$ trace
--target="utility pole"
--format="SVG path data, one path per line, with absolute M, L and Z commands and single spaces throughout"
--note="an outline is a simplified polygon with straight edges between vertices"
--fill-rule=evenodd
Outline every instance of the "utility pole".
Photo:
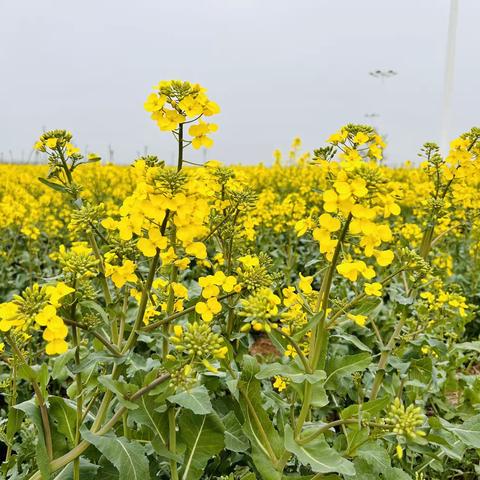
M 443 105 L 442 120 L 441 143 L 441 149 L 445 155 L 448 151 L 449 139 L 451 132 L 452 102 L 454 78 L 455 56 L 456 38 L 458 15 L 458 0 L 451 0 L 448 33 L 446 56 Z

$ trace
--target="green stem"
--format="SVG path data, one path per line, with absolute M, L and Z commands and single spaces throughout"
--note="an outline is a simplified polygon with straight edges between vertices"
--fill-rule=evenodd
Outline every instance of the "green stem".
M 326 319 L 326 311 L 328 306 L 330 291 L 334 276 L 335 270 L 341 250 L 341 246 L 346 236 L 352 218 L 352 214 L 349 214 L 340 233 L 334 252 L 330 266 L 324 278 L 320 289 L 318 295 L 315 311 L 321 315 L 319 323 L 316 329 L 312 334 L 311 348 L 309 356 L 311 372 L 319 368 L 323 369 L 325 364 L 328 346 L 328 331 L 325 325 Z M 309 382 L 305 382 L 303 403 L 295 427 L 295 433 L 298 434 L 301 430 L 310 412 L 312 396 L 312 387 Z
M 382 382 L 384 377 L 386 365 L 388 361 L 389 356 L 395 345 L 397 338 L 400 334 L 404 324 L 406 320 L 406 314 L 407 310 L 404 310 L 404 313 L 401 319 L 397 324 L 394 331 L 391 336 L 385 348 L 382 352 L 377 366 L 377 370 L 375 376 L 370 395 L 370 400 L 374 400 L 376 399 Z
M 77 372 L 75 376 L 77 390 L 76 393 L 76 419 L 75 442 L 75 447 L 80 441 L 80 430 L 82 425 L 83 413 L 83 385 L 81 372 Z M 73 322 L 72 329 L 72 336 L 74 348 L 75 349 L 74 358 L 77 369 L 80 365 L 80 333 L 75 324 L 76 307 L 77 302 L 76 300 L 72 303 L 70 317 Z M 73 480 L 80 480 L 80 459 L 78 458 L 74 460 L 73 469 Z M 74 278 L 72 285 L 72 287 L 75 291 L 76 286 L 76 282 Z
M 28 376 L 28 378 L 34 390 L 39 406 L 42 422 L 47 453 L 49 460 L 53 458 L 52 438 L 48 412 L 42 392 L 35 378 L 36 375 L 33 369 L 29 366 L 20 350 L 8 332 L 5 333 L 5 337 L 20 362 L 25 366 Z
M 119 357 L 122 355 L 120 351 L 115 345 L 111 344 L 108 340 L 99 333 L 92 329 L 88 326 L 68 319 L 63 319 L 64 323 L 75 328 L 87 331 L 100 341 L 111 353 L 117 357 Z
M 169 408 L 168 413 L 169 437 L 169 451 L 174 454 L 176 454 L 176 409 L 172 404 Z M 170 461 L 170 471 L 172 480 L 178 480 L 178 475 L 177 464 L 176 460 L 172 458 Z

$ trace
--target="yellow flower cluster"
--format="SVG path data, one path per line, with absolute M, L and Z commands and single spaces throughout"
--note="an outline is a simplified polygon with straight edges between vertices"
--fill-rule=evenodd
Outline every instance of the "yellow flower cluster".
M 55 285 L 48 285 L 40 287 L 37 283 L 30 289 L 24 292 L 23 296 L 16 296 L 13 301 L 0 304 L 0 331 L 8 332 L 13 329 L 17 331 L 25 331 L 32 326 L 35 328 L 43 327 L 43 338 L 47 343 L 45 352 L 49 355 L 53 355 L 63 353 L 68 350 L 68 344 L 65 340 L 68 333 L 68 329 L 59 315 L 57 310 L 61 307 L 61 299 L 74 292 L 74 289 L 68 286 L 64 283 L 60 282 Z
M 216 124 L 207 123 L 199 119 L 203 116 L 211 116 L 220 112 L 219 106 L 208 98 L 206 94 L 206 90 L 198 84 L 191 84 L 188 82 L 174 80 L 170 81 L 161 81 L 158 85 L 154 87 L 155 93 L 151 93 L 148 97 L 144 105 L 146 111 L 151 113 L 151 117 L 157 124 L 161 131 L 174 131 L 186 122 L 194 122 L 198 120 L 198 124 L 192 124 L 189 129 L 188 133 L 193 137 L 192 143 L 193 147 L 197 149 L 202 147 L 209 148 L 213 145 L 213 141 L 208 135 L 218 129 Z

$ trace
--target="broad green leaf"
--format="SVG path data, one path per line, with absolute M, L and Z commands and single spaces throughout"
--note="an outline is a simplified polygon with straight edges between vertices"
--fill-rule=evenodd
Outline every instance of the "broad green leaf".
M 444 429 L 452 433 L 468 447 L 480 448 L 480 415 L 477 415 L 470 418 L 461 424 L 453 424 L 445 420 L 440 418 L 440 421 Z
M 232 410 L 222 419 L 222 421 L 225 427 L 225 433 L 224 431 L 225 441 L 225 447 L 230 450 L 236 452 L 245 452 L 249 447 L 249 442 L 247 438 L 243 432 L 242 427 L 235 414 Z
M 70 446 L 73 446 L 75 442 L 76 420 L 76 410 L 63 398 L 55 396 L 49 396 L 49 404 L 50 402 L 49 414 L 50 418 L 56 423 L 57 430 L 65 436 Z
M 81 480 L 97 480 L 97 473 L 99 466 L 93 464 L 84 458 L 80 458 L 80 476 Z M 70 463 L 55 475 L 54 480 L 73 480 L 73 463 Z
M 351 462 L 344 458 L 334 449 L 329 446 L 321 434 L 312 441 L 305 445 L 301 445 L 296 442 L 291 428 L 288 424 L 285 429 L 285 448 L 297 457 L 300 462 L 304 465 L 310 465 L 313 471 L 319 473 L 326 473 L 335 472 L 347 475 L 351 475 L 355 474 L 354 466 Z
M 137 442 L 131 442 L 124 437 L 116 437 L 113 433 L 103 436 L 96 435 L 85 429 L 82 432 L 83 438 L 94 446 L 116 467 L 119 472 L 119 480 L 150 480 L 149 465 L 146 455 L 145 448 Z
M 335 388 L 334 381 L 340 377 L 353 374 L 352 373 L 365 370 L 371 362 L 372 358 L 370 354 L 366 352 L 363 352 L 358 354 L 335 358 L 331 363 L 329 367 L 328 374 L 329 374 L 325 382 L 326 388 Z
M 188 410 L 183 410 L 179 418 L 179 437 L 186 445 L 186 450 L 183 464 L 179 472 L 181 480 L 198 480 L 201 476 L 205 466 L 210 458 L 219 453 L 224 447 L 224 428 L 219 418 L 216 414 L 202 415 L 196 415 Z
M 167 447 L 168 435 L 168 417 L 165 412 L 159 413 L 156 409 L 158 406 L 151 397 L 144 395 L 136 402 L 139 408 L 129 412 L 129 419 L 133 421 L 139 425 L 143 425 L 147 427 L 151 430 L 153 437 L 151 442 L 152 446 L 158 454 L 166 458 L 178 460 L 176 461 L 181 463 L 181 457 L 170 452 Z
M 57 357 L 53 358 L 52 378 L 61 382 L 66 380 L 69 376 L 69 372 L 66 366 L 68 362 L 74 358 L 75 353 L 75 349 L 71 349 L 66 352 L 62 354 Z
M 391 461 L 390 457 L 388 453 L 381 443 L 382 442 L 376 441 L 378 442 L 369 441 L 360 446 L 356 451 L 356 455 L 366 461 L 371 467 L 373 472 L 378 473 L 382 473 L 386 470 L 391 467 Z
M 208 391 L 202 384 L 189 390 L 187 390 L 171 396 L 167 399 L 172 403 L 174 403 L 190 410 L 195 414 L 200 415 L 205 415 L 211 413 L 213 410 Z
M 374 415 L 378 413 L 388 405 L 391 400 L 389 396 L 385 396 L 385 397 L 371 401 L 365 402 L 361 406 L 356 404 L 351 405 L 343 410 L 340 415 L 342 419 L 346 419 L 358 415 L 360 410 L 363 413 L 369 413 L 370 415 Z
M 127 384 L 124 380 L 114 380 L 111 375 L 104 375 L 97 378 L 98 382 L 104 386 L 108 390 L 115 394 L 120 404 L 129 409 L 132 410 L 139 408 L 137 403 L 130 401 L 128 398 L 139 389 L 136 385 Z
M 323 382 L 319 382 L 312 385 L 312 395 L 311 406 L 319 408 L 323 407 L 329 403 L 329 399 L 325 390 Z
M 49 461 L 44 437 L 44 433 L 40 409 L 33 399 L 16 405 L 13 407 L 24 412 L 30 419 L 35 426 L 37 430 L 36 453 L 36 460 L 41 473 L 44 480 L 50 480 L 50 474 Z
M 480 341 L 472 341 L 474 342 L 469 342 L 459 343 L 455 345 L 454 346 L 452 350 L 453 351 L 474 351 L 478 353 L 480 353 Z
M 409 475 L 404 471 L 399 468 L 390 468 L 386 470 L 383 473 L 384 480 L 412 480 L 412 477 Z

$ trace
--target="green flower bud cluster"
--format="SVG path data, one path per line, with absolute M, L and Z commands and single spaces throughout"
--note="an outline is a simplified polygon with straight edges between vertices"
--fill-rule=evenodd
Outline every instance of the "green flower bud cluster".
M 251 267 L 243 267 L 238 269 L 238 282 L 247 290 L 253 292 L 261 288 L 271 286 L 274 280 L 272 276 L 269 272 L 266 266 L 260 261 L 260 265 Z
M 279 297 L 273 293 L 271 289 L 265 287 L 258 290 L 247 298 L 240 301 L 240 305 L 241 309 L 238 315 L 247 317 L 249 321 L 256 321 L 263 322 L 266 320 L 270 320 L 278 316 L 278 306 L 281 301 Z
M 165 165 L 165 162 L 154 155 L 144 155 L 146 156 L 141 156 L 134 161 L 136 162 L 141 161 L 145 162 L 146 167 L 150 168 L 157 167 L 162 167 L 162 169 Z
M 256 204 L 258 196 L 256 192 L 252 188 L 248 187 L 244 189 L 237 191 L 232 190 L 228 192 L 228 196 L 233 204 L 238 208 L 242 210 L 248 210 L 254 208 Z
M 78 279 L 79 278 L 85 278 L 97 276 L 97 268 L 99 261 L 97 260 L 89 249 L 81 250 L 72 249 L 64 252 L 59 255 L 59 262 L 62 267 L 63 272 L 66 274 L 70 274 Z
M 425 436 L 425 432 L 418 429 L 424 422 L 424 416 L 420 407 L 416 407 L 414 404 L 410 404 L 406 409 L 401 400 L 397 397 L 390 408 L 389 412 L 386 419 L 386 423 L 393 426 L 393 433 L 413 439 Z
M 171 337 L 171 341 L 175 344 L 175 350 L 185 353 L 192 358 L 199 358 L 203 359 L 211 357 L 218 357 L 220 351 L 224 350 L 224 341 L 222 336 L 212 331 L 210 325 L 206 323 L 201 323 L 196 322 L 187 324 L 186 330 L 179 326 L 175 330 L 175 335 Z
M 225 186 L 229 180 L 235 177 L 235 173 L 234 172 L 231 168 L 225 167 L 220 167 L 218 168 L 212 169 L 212 174 L 215 178 L 216 176 L 217 181 L 220 185 Z
M 405 248 L 401 248 L 399 253 L 402 260 L 403 264 L 407 266 L 408 270 L 415 272 L 417 277 L 424 277 L 432 273 L 432 269 L 430 264 L 426 261 L 416 252 L 408 248 L 404 247 Z
M 88 313 L 82 316 L 82 323 L 90 329 L 93 330 L 103 324 L 102 320 L 98 314 L 92 313 Z
M 135 239 L 124 241 L 119 238 L 115 236 L 109 236 L 109 254 L 111 258 L 118 257 L 118 259 L 129 259 L 133 261 L 139 256 L 139 251 L 136 245 L 137 240 Z
M 159 186 L 161 191 L 174 195 L 182 191 L 187 180 L 187 176 L 183 171 L 178 172 L 174 169 L 168 168 L 161 168 L 156 177 L 156 185 Z
M 76 292 L 76 297 L 82 300 L 95 300 L 97 296 L 97 293 L 94 286 L 91 281 L 84 278 L 77 281 Z
M 74 232 L 82 231 L 87 233 L 92 231 L 92 226 L 97 224 L 101 218 L 105 215 L 105 207 L 103 203 L 96 205 L 86 204 L 79 209 L 72 212 L 72 217 L 69 225 L 69 229 Z
M 32 318 L 42 310 L 47 305 L 49 298 L 44 287 L 34 283 L 34 285 L 25 289 L 21 295 L 15 295 L 13 298 L 13 302 L 19 306 L 19 311 L 21 315 L 28 319 Z
M 175 388 L 175 390 L 187 390 L 194 386 L 197 382 L 195 370 L 189 365 L 187 365 L 183 368 L 174 370 L 171 374 L 169 385 L 171 388 Z

